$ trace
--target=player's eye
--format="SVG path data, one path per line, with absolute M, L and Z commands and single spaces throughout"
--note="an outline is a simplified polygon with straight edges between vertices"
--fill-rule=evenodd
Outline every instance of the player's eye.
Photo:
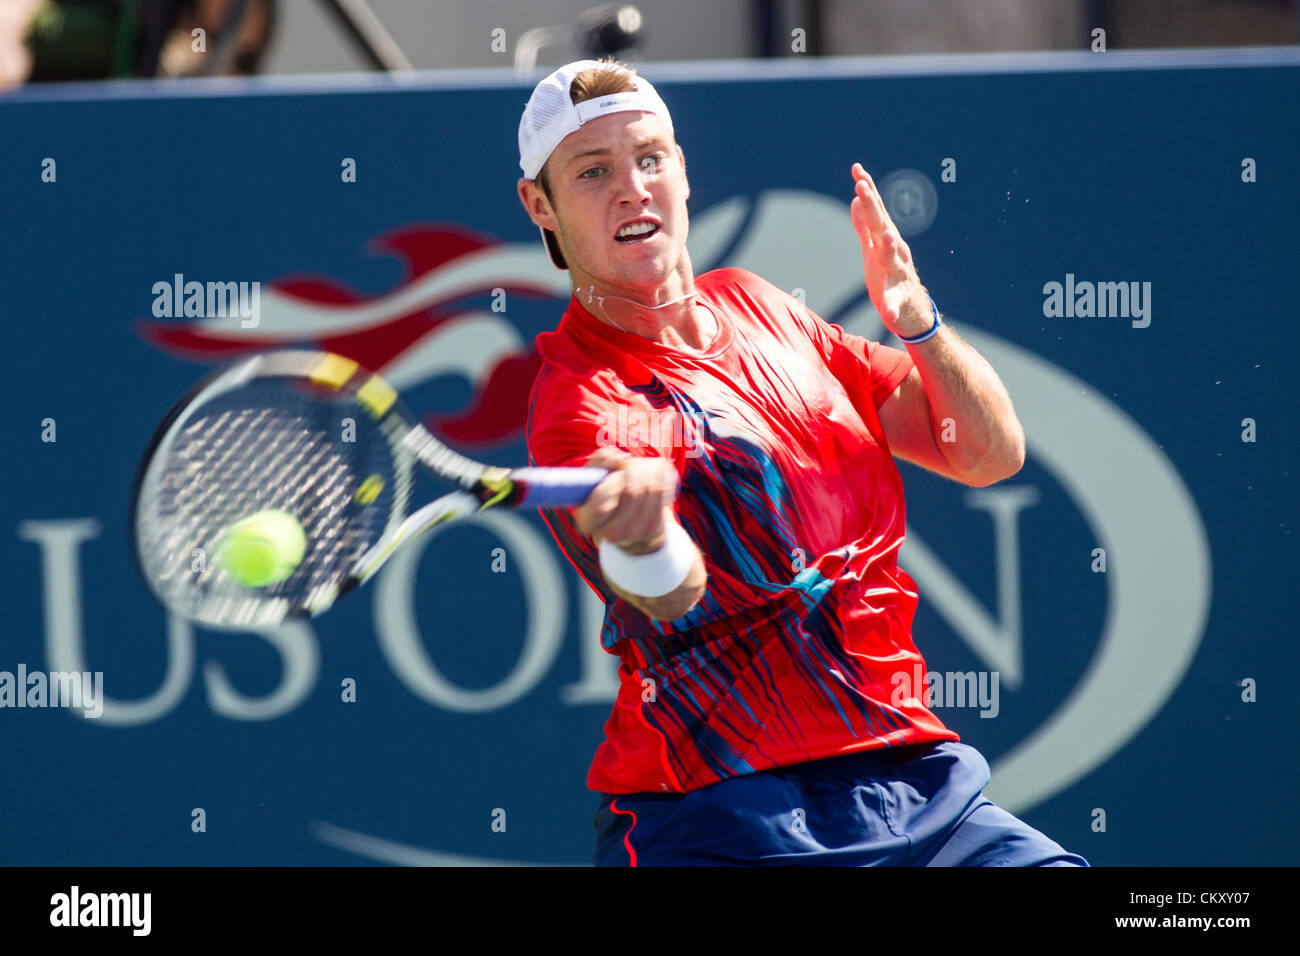
M 648 161 L 654 165 L 648 171 L 656 172 L 662 163 L 663 157 L 658 155 L 648 155 L 641 158 L 639 162 L 643 172 L 647 169 L 646 164 Z M 605 169 L 600 166 L 595 166 L 587 169 L 580 173 L 577 178 L 588 180 L 593 180 L 599 176 Z

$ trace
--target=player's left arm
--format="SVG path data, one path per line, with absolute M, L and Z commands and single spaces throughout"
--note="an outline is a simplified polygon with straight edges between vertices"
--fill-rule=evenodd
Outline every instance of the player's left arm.
M 1019 472 L 1025 460 L 1025 436 L 1007 391 L 990 364 L 945 324 L 936 334 L 921 344 L 907 346 L 915 367 L 879 408 L 879 418 L 892 454 L 968 485 L 985 487 Z M 849 211 L 862 246 L 865 278 L 869 294 L 886 327 L 900 337 L 914 337 L 925 333 L 934 323 L 929 297 L 920 281 L 908 247 L 889 216 L 872 179 L 860 164 L 854 164 L 855 195 Z

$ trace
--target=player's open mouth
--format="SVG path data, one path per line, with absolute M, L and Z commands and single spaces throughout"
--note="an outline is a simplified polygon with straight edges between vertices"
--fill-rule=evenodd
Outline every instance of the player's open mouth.
M 645 241 L 658 234 L 660 228 L 658 224 L 648 220 L 642 220 L 623 226 L 616 235 L 615 240 L 624 244 L 633 244 Z

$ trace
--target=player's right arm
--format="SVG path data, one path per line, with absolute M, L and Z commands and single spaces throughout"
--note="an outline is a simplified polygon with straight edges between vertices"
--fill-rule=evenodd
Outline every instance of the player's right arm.
M 634 457 L 617 448 L 603 448 L 586 464 L 609 469 L 612 473 L 598 485 L 584 504 L 573 511 L 579 531 L 590 538 L 598 549 L 604 539 L 632 555 L 652 554 L 664 546 L 668 523 L 676 521 L 672 507 L 677 492 L 678 476 L 671 462 L 657 457 Z M 699 548 L 692 543 L 694 554 L 690 569 L 681 584 L 668 594 L 652 597 L 635 594 L 615 585 L 606 577 L 606 584 L 615 593 L 655 620 L 676 620 L 694 608 L 706 590 L 707 574 Z

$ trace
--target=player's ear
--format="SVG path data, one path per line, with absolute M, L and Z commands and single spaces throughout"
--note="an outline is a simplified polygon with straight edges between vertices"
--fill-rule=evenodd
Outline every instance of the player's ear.
M 683 173 L 683 179 L 686 186 L 685 199 L 689 199 L 690 193 L 690 187 L 687 175 L 686 163 L 684 154 L 679 144 L 676 147 Z
M 531 218 L 533 214 L 531 206 L 531 195 L 530 186 L 533 181 L 525 178 L 520 178 L 517 183 L 517 194 L 526 212 Z
M 550 203 L 545 194 L 536 181 L 525 178 L 520 178 L 517 184 L 517 191 L 521 202 L 526 212 L 534 224 L 546 229 L 556 230 L 557 224 Z

